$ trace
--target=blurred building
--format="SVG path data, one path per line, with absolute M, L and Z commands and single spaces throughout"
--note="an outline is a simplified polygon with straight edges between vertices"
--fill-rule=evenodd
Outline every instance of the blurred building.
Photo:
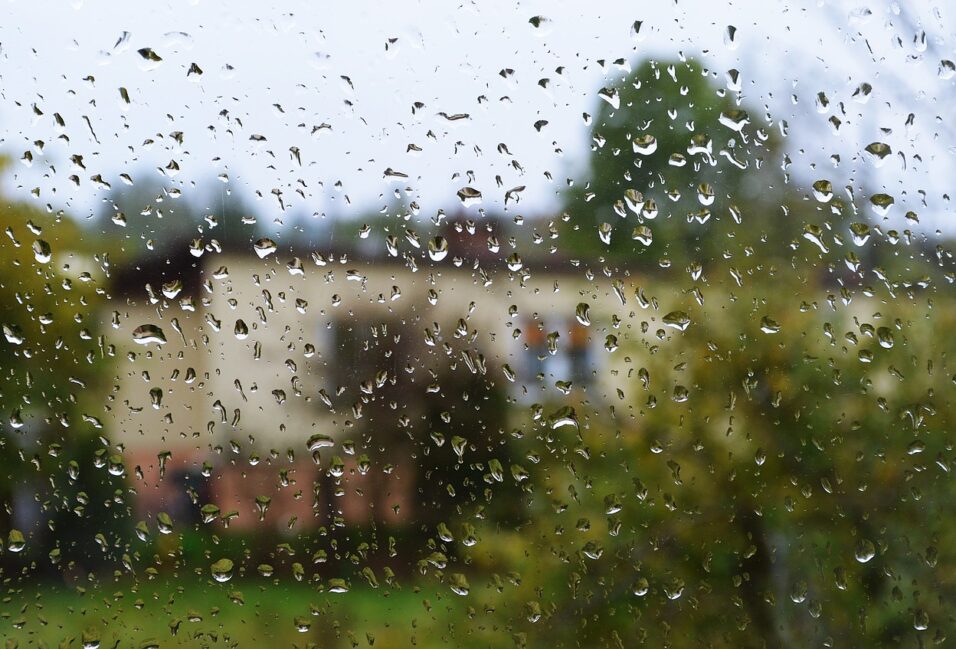
M 607 335 L 615 333 L 606 314 L 623 306 L 608 282 L 596 284 L 573 262 L 545 257 L 520 263 L 487 246 L 487 232 L 459 225 L 446 229 L 444 256 L 409 245 L 393 256 L 384 244 L 369 251 L 269 249 L 266 241 L 239 254 L 217 253 L 211 245 L 127 270 L 115 276 L 109 317 L 116 365 L 104 424 L 124 452 L 126 470 L 138 492 L 141 514 L 162 511 L 185 523 L 201 520 L 200 506 L 213 502 L 235 530 L 259 526 L 263 497 L 270 499 L 263 518 L 277 528 L 411 519 L 416 508 L 415 459 L 397 453 L 390 466 L 362 467 L 360 444 L 349 454 L 365 409 L 374 408 L 374 395 L 401 377 L 407 393 L 389 397 L 395 417 L 376 419 L 374 435 L 395 435 L 386 429 L 428 388 L 443 367 L 482 376 L 486 384 L 503 389 L 513 410 L 579 394 L 593 401 L 614 392 L 610 373 L 602 370 Z M 138 327 L 158 326 L 166 342 L 135 342 Z M 621 294 L 634 295 L 634 278 L 621 277 Z

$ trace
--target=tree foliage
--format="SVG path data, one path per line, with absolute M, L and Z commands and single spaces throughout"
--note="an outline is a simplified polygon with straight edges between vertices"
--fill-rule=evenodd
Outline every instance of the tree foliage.
M 0 398 L 6 410 L 0 438 L 0 513 L 0 528 L 6 532 L 20 526 L 27 542 L 26 555 L 37 557 L 56 547 L 59 559 L 94 562 L 107 550 L 95 541 L 96 533 L 106 534 L 125 513 L 122 499 L 111 501 L 122 480 L 106 471 L 111 459 L 121 464 L 118 454 L 107 446 L 102 409 L 103 375 L 113 349 L 100 333 L 100 318 L 104 315 L 102 258 L 87 249 L 78 225 L 63 213 L 50 214 L 23 203 L 0 197 L 0 227 L 7 233 L 0 240 L 0 258 L 4 266 L 0 278 Z M 41 526 L 40 512 L 45 512 L 50 524 Z
M 765 255 L 787 255 L 785 244 L 794 238 L 798 222 L 789 209 L 792 197 L 783 168 L 783 147 L 778 124 L 772 124 L 766 115 L 717 83 L 717 74 L 691 60 L 683 62 L 642 62 L 626 77 L 599 92 L 602 99 L 592 120 L 592 152 L 586 174 L 567 194 L 567 225 L 563 237 L 567 254 L 584 258 L 606 258 L 619 263 L 669 267 L 682 271 L 690 263 L 702 264 L 740 255 L 745 247 L 771 242 L 776 249 L 763 245 Z

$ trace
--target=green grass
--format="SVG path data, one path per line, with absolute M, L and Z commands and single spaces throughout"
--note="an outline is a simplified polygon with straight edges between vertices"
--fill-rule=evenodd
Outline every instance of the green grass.
M 408 646 L 414 641 L 418 646 L 443 645 L 438 636 L 443 619 L 464 614 L 465 604 L 446 589 L 416 592 L 410 585 L 394 590 L 363 588 L 340 594 L 320 592 L 307 583 L 284 580 L 232 581 L 222 584 L 191 576 L 178 581 L 168 577 L 145 582 L 119 581 L 84 590 L 58 583 L 42 583 L 4 591 L 0 609 L 0 634 L 11 647 L 82 647 L 84 641 L 99 640 L 101 648 L 126 647 L 225 647 L 238 646 L 305 647 Z M 305 633 L 298 630 L 296 621 L 310 624 Z

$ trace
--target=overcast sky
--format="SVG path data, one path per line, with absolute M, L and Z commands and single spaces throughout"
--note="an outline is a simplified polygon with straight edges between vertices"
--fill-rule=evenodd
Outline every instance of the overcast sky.
M 719 9 L 713 0 L 642 2 L 363 2 L 309 3 L 223 2 L 143 3 L 0 1 L 0 148 L 16 160 L 6 180 L 8 190 L 28 199 L 67 208 L 82 219 L 96 209 L 106 190 L 89 179 L 97 175 L 116 187 L 125 173 L 138 183 L 175 160 L 184 197 L 197 193 L 189 183 L 209 181 L 243 195 L 262 194 L 261 213 L 282 216 L 276 190 L 290 212 L 354 214 L 384 204 L 386 195 L 407 187 L 424 212 L 457 206 L 456 191 L 468 184 L 483 192 L 482 208 L 501 209 L 505 190 L 524 185 L 521 202 L 508 208 L 530 216 L 553 210 L 568 178 L 583 179 L 589 140 L 582 113 L 597 111 L 597 90 L 625 73 L 614 61 L 690 54 L 723 76 L 730 67 L 741 70 L 744 100 L 789 123 L 790 173 L 803 185 L 819 178 L 866 180 L 896 197 L 899 210 L 915 209 L 935 227 L 945 224 L 948 203 L 942 199 L 954 174 L 953 79 L 939 73 L 941 59 L 954 60 L 954 4 L 906 0 L 907 15 L 899 16 L 896 3 L 744 0 Z M 877 138 L 891 145 L 895 154 L 879 170 L 859 157 L 864 146 Z M 819 113 L 813 100 L 821 90 L 830 98 L 829 112 Z M 874 88 L 866 104 L 852 97 L 864 81 Z M 149 47 L 162 61 L 149 61 L 137 52 Z M 836 113 L 843 123 L 836 133 L 827 120 Z M 33 152 L 32 167 L 18 162 L 26 151 Z M 387 168 L 408 178 L 386 178 Z M 835 153 L 842 160 L 836 170 L 830 161 Z M 914 36 L 925 27 L 926 43 Z M 70 161 L 80 155 L 84 169 Z M 497 151 L 504 142 L 511 156 Z

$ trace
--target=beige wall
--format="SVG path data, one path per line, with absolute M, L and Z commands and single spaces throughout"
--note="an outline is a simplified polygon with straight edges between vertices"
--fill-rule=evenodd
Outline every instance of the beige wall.
M 216 256 L 203 268 L 212 291 L 200 289 L 195 313 L 182 311 L 176 300 L 149 306 L 144 297 L 120 307 L 120 326 L 110 338 L 117 345 L 116 386 L 110 430 L 130 449 L 165 449 L 185 453 L 206 453 L 218 444 L 228 447 L 228 440 L 240 441 L 242 457 L 254 449 L 305 452 L 305 440 L 315 432 L 337 436 L 344 413 L 331 414 L 316 396 L 320 387 L 333 394 L 333 365 L 350 361 L 335 353 L 331 324 L 342 320 L 368 331 L 371 326 L 398 318 L 407 328 L 406 335 L 421 337 L 408 343 L 422 346 L 425 328 L 439 322 L 445 340 L 451 340 L 458 319 L 464 318 L 470 331 L 479 332 L 473 346 L 485 354 L 493 380 L 508 383 L 499 367 L 506 362 L 518 371 L 524 356 L 524 337 L 513 339 L 513 328 L 527 329 L 531 317 L 544 320 L 546 331 L 559 330 L 559 346 L 566 346 L 577 303 L 591 304 L 592 359 L 601 364 L 611 357 L 602 348 L 611 312 L 622 314 L 633 307 L 634 281 L 626 285 L 629 304 L 623 308 L 611 289 L 610 280 L 589 282 L 581 269 L 559 274 L 536 271 L 526 282 L 504 268 L 487 274 L 492 281 L 487 287 L 471 267 L 456 268 L 450 263 L 413 272 L 400 264 L 334 263 L 322 268 L 304 260 L 305 276 L 290 275 L 283 259 Z M 148 322 L 163 327 L 168 344 L 143 346 L 132 343 L 132 330 Z M 608 371 L 598 371 L 591 391 L 603 395 L 614 391 Z M 149 391 L 157 386 L 165 391 L 161 408 L 151 407 Z M 248 325 L 248 336 L 240 341 L 233 332 L 238 318 Z M 545 400 L 548 396 L 529 384 L 530 400 Z M 185 374 L 190 366 L 197 374 L 195 382 L 185 384 Z M 226 411 L 226 424 L 212 405 L 218 400 Z M 212 273 L 224 265 L 229 277 L 214 279 Z M 285 402 L 279 405 L 272 391 L 284 390 Z M 357 270 L 363 281 L 348 280 L 348 270 Z M 436 305 L 430 304 L 426 295 L 431 288 L 438 296 Z M 296 307 L 296 298 L 308 302 L 304 315 Z M 184 336 L 173 331 L 172 318 L 179 320 Z M 316 352 L 312 359 L 306 357 L 306 344 L 314 345 Z M 237 408 L 242 416 L 236 428 L 230 423 Z M 517 305 L 518 317 L 509 317 L 510 305 Z M 398 286 L 402 296 L 392 300 L 393 286 Z M 209 322 L 210 317 L 222 323 L 219 332 Z M 440 348 L 426 348 L 429 353 L 444 355 Z M 133 362 L 126 359 L 129 350 L 137 354 Z M 268 307 L 264 291 L 271 295 L 272 309 Z M 255 356 L 255 344 L 262 346 L 258 360 Z M 170 380 L 174 370 L 179 370 L 178 380 Z

